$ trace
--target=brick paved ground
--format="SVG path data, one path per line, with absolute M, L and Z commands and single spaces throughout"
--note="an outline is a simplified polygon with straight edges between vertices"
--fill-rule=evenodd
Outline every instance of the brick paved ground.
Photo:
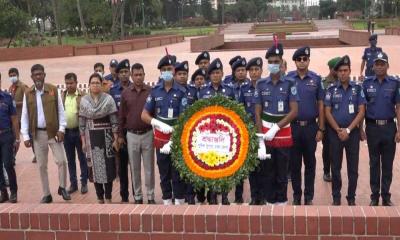
M 46 82 L 62 83 L 64 74 L 71 71 L 76 72 L 80 82 L 85 82 L 92 71 L 93 64 L 98 61 L 103 62 L 106 66 L 111 58 L 121 59 L 128 58 L 133 62 L 142 62 L 146 70 L 146 77 L 149 82 L 157 79 L 158 73 L 156 66 L 161 55 L 165 54 L 164 47 L 154 48 L 110 56 L 88 56 L 58 59 L 32 60 L 13 62 L 1 62 L 0 71 L 3 75 L 2 88 L 9 86 L 5 77 L 9 67 L 18 67 L 21 73 L 21 77 L 27 83 L 32 83 L 29 77 L 31 64 L 40 63 L 44 64 L 47 74 Z M 38 173 L 37 165 L 31 163 L 32 155 L 31 151 L 22 147 L 17 156 L 17 170 L 19 186 L 19 201 L 25 203 L 35 203 L 39 201 L 42 195 Z M 311 69 L 323 75 L 327 72 L 326 61 L 332 57 L 346 54 L 350 55 L 353 65 L 353 74 L 358 76 L 363 48 L 359 47 L 347 48 L 338 48 L 312 49 Z M 360 154 L 360 165 L 357 195 L 357 203 L 361 205 L 369 204 L 369 172 L 367 148 L 362 142 Z M 400 74 L 400 57 L 398 53 L 400 49 L 400 36 L 380 36 L 379 44 L 388 54 L 390 58 L 390 74 Z M 330 190 L 330 184 L 322 182 L 322 170 L 321 147 L 319 144 L 317 155 L 317 167 L 315 204 L 326 205 L 331 203 Z M 194 69 L 194 60 L 198 53 L 190 53 L 189 38 L 184 42 L 168 46 L 169 52 L 178 56 L 178 59 L 189 59 L 191 69 Z M 227 65 L 228 60 L 234 55 L 239 54 L 248 58 L 265 55 L 265 51 L 252 51 L 232 52 L 226 51 L 224 52 L 212 52 L 212 58 L 219 57 Z M 400 178 L 398 174 L 400 166 L 398 161 L 400 154 L 400 150 L 397 150 L 392 188 L 393 199 L 394 203 L 400 203 L 400 194 L 396 190 L 400 183 Z M 50 153 L 49 170 L 53 195 L 55 202 L 63 202 L 60 197 L 55 196 L 58 184 L 55 164 Z M 93 186 L 91 184 L 87 195 L 73 194 L 71 203 L 95 203 L 96 199 Z M 115 202 L 119 202 L 119 184 L 117 180 L 114 185 L 113 198 Z M 156 201 L 161 201 L 158 173 L 156 179 Z M 343 170 L 344 188 L 343 195 L 345 196 L 347 185 L 345 170 L 345 164 Z M 285 50 L 286 59 L 290 60 L 294 50 Z M 249 191 L 248 186 L 246 182 L 245 193 L 245 201 L 249 202 Z M 289 71 L 294 68 L 293 62 L 288 60 Z M 291 194 L 291 188 L 289 184 L 289 197 Z M 229 70 L 224 71 L 228 74 Z

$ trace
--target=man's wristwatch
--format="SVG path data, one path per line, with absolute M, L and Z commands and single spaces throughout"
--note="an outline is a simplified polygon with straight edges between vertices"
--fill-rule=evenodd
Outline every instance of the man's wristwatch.
M 346 128 L 346 129 L 347 134 L 351 134 L 349 133 L 351 132 L 349 128 Z
M 325 132 L 325 129 L 319 128 L 318 127 L 318 131 L 319 131 L 323 133 Z

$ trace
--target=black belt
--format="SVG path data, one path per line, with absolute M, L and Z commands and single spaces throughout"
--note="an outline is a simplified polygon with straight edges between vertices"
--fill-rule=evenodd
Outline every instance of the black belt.
M 78 126 L 77 128 L 67 128 L 64 130 L 69 131 L 79 131 L 79 130 Z
M 0 134 L 6 133 L 11 131 L 11 128 L 8 128 L 4 129 L 0 129 Z
M 384 126 L 388 124 L 389 123 L 393 123 L 394 121 L 394 119 L 381 120 L 377 120 L 368 118 L 366 118 L 366 122 L 369 124 L 374 124 L 380 126 Z
M 128 129 L 128 132 L 138 135 L 142 135 L 150 131 L 152 129 L 138 130 Z
M 304 121 L 296 120 L 292 123 L 297 124 L 302 127 L 307 126 L 307 125 L 316 123 L 316 120 L 314 119 L 312 120 L 308 120 Z
M 38 130 L 43 131 L 47 131 L 47 129 L 45 128 L 35 128 Z

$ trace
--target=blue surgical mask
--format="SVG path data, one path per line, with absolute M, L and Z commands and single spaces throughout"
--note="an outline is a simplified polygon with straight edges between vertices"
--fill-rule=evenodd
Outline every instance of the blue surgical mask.
M 12 76 L 14 77 L 10 77 L 9 80 L 10 80 L 12 84 L 14 84 L 18 81 L 18 77 L 16 76 Z
M 168 82 L 171 81 L 172 81 L 173 77 L 173 75 L 171 71 L 165 71 L 161 73 L 161 79 L 163 79 L 163 80 Z
M 268 69 L 271 74 L 276 74 L 280 72 L 280 64 L 268 64 Z

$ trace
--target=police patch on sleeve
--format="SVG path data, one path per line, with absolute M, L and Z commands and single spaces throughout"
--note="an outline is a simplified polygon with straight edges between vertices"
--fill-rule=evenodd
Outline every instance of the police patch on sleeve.
M 361 88 L 361 97 L 364 98 L 365 98 L 365 95 L 363 90 Z
M 331 94 L 332 93 L 328 92 L 325 97 L 325 100 L 329 101 L 331 98 Z
M 13 107 L 16 108 L 16 103 L 14 99 L 12 102 L 13 103 Z M 400 90 L 400 89 L 399 88 L 399 90 Z
M 294 87 L 291 87 L 291 91 L 292 95 L 297 95 L 297 90 L 296 86 L 292 86 Z
M 187 104 L 187 98 L 182 98 L 182 106 L 186 106 Z
M 147 103 L 150 103 L 152 101 L 152 97 L 149 95 L 146 100 Z

